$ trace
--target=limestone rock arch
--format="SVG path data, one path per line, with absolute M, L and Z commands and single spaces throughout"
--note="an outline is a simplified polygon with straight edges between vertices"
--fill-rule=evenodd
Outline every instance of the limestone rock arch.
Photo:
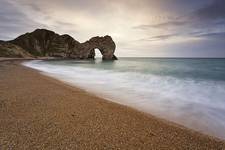
M 75 59 L 94 59 L 95 57 L 95 49 L 97 48 L 101 52 L 103 61 L 104 60 L 116 60 L 117 58 L 114 54 L 116 47 L 116 46 L 113 40 L 109 35 L 101 37 L 97 36 L 92 38 L 84 43 L 79 43 L 81 42 L 77 41 L 72 37 L 68 35 L 60 35 L 52 31 L 45 29 L 37 29 L 31 33 L 27 33 L 22 35 L 11 41 L 9 41 L 10 43 L 20 47 L 35 57 L 38 56 L 44 56 L 59 57 Z
M 90 40 L 84 43 L 83 44 L 84 49 L 87 49 L 84 51 L 88 51 L 89 52 L 88 57 L 89 58 L 94 58 L 95 56 L 95 50 L 98 49 L 102 55 L 102 59 L 105 60 L 117 60 L 117 58 L 114 54 L 116 47 L 115 43 L 114 42 L 111 37 L 107 35 L 108 36 L 100 37 L 99 36 L 91 38 Z

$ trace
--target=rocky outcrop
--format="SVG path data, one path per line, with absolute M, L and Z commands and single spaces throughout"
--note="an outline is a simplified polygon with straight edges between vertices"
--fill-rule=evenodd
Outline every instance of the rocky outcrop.
M 24 34 L 11 41 L 6 42 L 19 47 L 33 56 L 44 56 L 69 58 L 78 59 L 94 59 L 95 57 L 95 51 L 97 48 L 101 52 L 103 61 L 104 60 L 115 60 L 117 59 L 115 55 L 114 54 L 116 46 L 114 42 L 110 36 L 98 37 L 94 37 L 87 41 L 83 43 L 81 43 L 72 38 L 71 36 L 67 35 L 60 35 L 52 31 L 51 31 L 44 29 L 38 29 L 34 31 L 33 32 Z
M 33 56 L 27 52 L 22 48 L 14 44 L 8 42 L 0 41 L 0 56 L 3 57 L 7 57 L 22 58 L 30 58 Z
M 95 49 L 99 49 L 102 55 L 102 59 L 105 60 L 117 59 L 115 55 L 114 54 L 116 46 L 111 37 L 109 36 L 105 36 L 103 37 L 94 37 L 92 38 L 88 41 L 82 44 L 82 48 L 89 51 L 89 56 L 87 57 L 92 58 L 94 58 L 95 54 Z

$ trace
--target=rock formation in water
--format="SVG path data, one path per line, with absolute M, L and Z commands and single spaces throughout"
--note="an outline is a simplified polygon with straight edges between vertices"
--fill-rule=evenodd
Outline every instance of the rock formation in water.
M 81 43 L 72 38 L 71 36 L 67 35 L 60 35 L 52 31 L 51 31 L 44 29 L 37 29 L 31 33 L 27 33 L 22 35 L 11 41 L 5 42 L 0 42 L 0 51 L 1 51 L 3 51 L 6 43 L 11 44 L 11 48 L 14 49 L 20 49 L 24 51 L 29 55 L 31 55 L 35 57 L 60 57 L 64 58 L 83 59 L 94 59 L 95 55 L 95 49 L 99 49 L 102 55 L 102 59 L 105 60 L 116 60 L 117 58 L 114 54 L 116 46 L 114 42 L 110 36 L 98 37 L 94 37 L 87 41 L 83 43 Z M 0 56 L 1 56 L 1 52 L 0 52 Z

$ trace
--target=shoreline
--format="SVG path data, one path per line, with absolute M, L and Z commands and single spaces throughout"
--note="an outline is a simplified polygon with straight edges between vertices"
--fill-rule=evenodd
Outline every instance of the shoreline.
M 19 64 L 21 61 L 4 61 L 0 62 L 0 71 L 2 72 L 0 76 L 0 97 L 2 110 L 0 112 L 1 119 L 0 142 L 0 147 L 7 148 L 14 145 L 14 148 L 22 149 L 37 148 L 44 148 L 48 149 L 55 148 L 85 148 L 89 149 L 94 148 L 134 148 L 139 148 L 143 149 L 150 148 L 158 149 L 162 148 L 173 149 L 225 149 L 225 142 L 217 138 L 203 134 L 168 121 L 136 110 L 127 106 L 122 105 L 106 100 L 84 90 L 72 86 L 47 76 L 42 75 L 33 69 L 25 67 Z
M 43 57 L 35 58 L 31 57 L 25 58 L 14 58 L 4 57 L 0 57 L 0 62 L 7 61 L 19 61 L 34 60 L 56 60 L 59 58 L 47 57 Z

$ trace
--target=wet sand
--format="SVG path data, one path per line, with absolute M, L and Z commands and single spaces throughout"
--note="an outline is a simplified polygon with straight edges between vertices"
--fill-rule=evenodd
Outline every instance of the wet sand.
M 135 110 L 131 108 L 114 103 L 95 96 L 77 88 L 72 87 L 54 79 L 42 75 L 36 71 L 20 65 L 20 61 L 2 61 L 0 64 L 0 149 L 91 149 L 225 149 L 225 142 L 213 137 L 208 136 L 158 118 Z

